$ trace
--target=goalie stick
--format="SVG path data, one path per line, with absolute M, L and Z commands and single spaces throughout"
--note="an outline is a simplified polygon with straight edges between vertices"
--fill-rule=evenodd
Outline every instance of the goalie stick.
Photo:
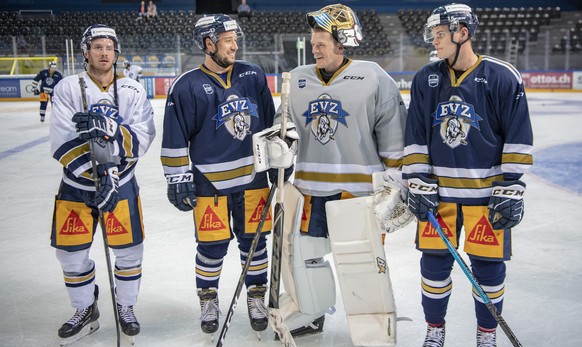
M 522 347 L 522 345 L 517 338 L 488 296 L 486 294 L 470 270 L 465 262 L 460 256 L 447 237 L 433 213 L 429 210 L 428 215 L 429 222 L 437 232 L 447 247 L 449 251 L 457 262 L 471 283 L 476 292 L 477 292 L 494 318 L 498 323 L 514 347 Z
M 236 307 L 243 287 L 255 252 L 261 235 L 264 223 L 270 210 L 271 203 L 275 194 L 276 188 L 273 184 L 270 190 L 266 203 L 261 214 L 261 216 L 245 262 L 243 269 L 239 278 L 235 292 L 231 301 L 229 309 L 225 318 L 225 321 L 220 333 L 216 347 L 220 347 L 222 346 Z
M 117 311 L 113 274 L 113 270 L 111 264 L 111 260 L 106 230 L 106 224 L 103 212 L 98 207 L 99 217 L 98 215 L 99 224 L 101 229 L 107 266 L 107 269 L 113 308 L 113 312 L 115 317 L 116 331 L 116 339 L 117 347 L 120 347 L 120 328 L 119 319 Z M 94 181 L 96 192 L 99 188 L 99 180 L 97 170 L 97 164 L 93 141 L 91 138 L 88 142 L 91 157 L 92 171 L 93 169 L 92 177 Z M 81 94 L 84 113 L 88 112 L 88 107 L 86 93 L 86 85 L 82 74 L 79 74 L 79 83 Z
M 272 246 L 271 272 L 269 286 L 269 301 L 268 305 L 269 311 L 269 322 L 272 328 L 277 334 L 282 344 L 289 347 L 294 347 L 295 345 L 293 338 L 281 315 L 279 308 L 280 291 L 282 246 L 283 241 L 282 236 L 284 224 L 283 188 L 284 184 L 284 168 L 278 169 L 277 196 L 274 212 L 274 222 Z M 284 141 L 286 137 L 287 125 L 288 101 L 290 91 L 290 73 L 284 72 L 282 76 L 281 105 L 281 131 L 280 136 Z

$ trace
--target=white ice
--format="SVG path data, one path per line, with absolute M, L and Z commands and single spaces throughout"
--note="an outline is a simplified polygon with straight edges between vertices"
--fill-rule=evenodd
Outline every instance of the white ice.
M 57 330 L 74 312 L 69 304 L 60 267 L 49 241 L 54 196 L 61 177 L 60 164 L 51 158 L 48 141 L 49 125 L 39 123 L 38 102 L 2 102 L 0 109 L 0 346 L 58 346 Z M 513 233 L 513 258 L 508 264 L 503 316 L 524 347 L 576 347 L 582 345 L 582 335 L 579 330 L 582 323 L 582 198 L 581 194 L 531 172 L 523 178 L 527 185 L 525 218 Z M 177 210 L 166 199 L 166 186 L 159 160 L 164 100 L 153 100 L 158 135 L 148 154 L 138 162 L 137 175 L 140 184 L 146 235 L 142 287 L 135 310 L 142 327 L 135 346 L 215 346 L 200 330 L 198 298 L 195 294 L 194 269 L 195 248 L 192 215 Z M 389 235 L 385 245 L 399 316 L 413 319 L 398 323 L 398 345 L 407 347 L 420 346 L 425 335 L 425 324 L 420 301 L 419 252 L 415 250 L 413 225 Z M 582 143 L 582 93 L 528 93 L 533 122 L 536 151 L 563 144 Z M 446 346 L 451 347 L 475 346 L 475 322 L 470 282 L 456 265 L 453 274 L 454 288 L 447 317 Z M 101 329 L 78 342 L 76 346 L 115 346 L 115 332 L 102 241 L 98 232 L 91 254 L 97 265 L 97 282 L 102 288 L 99 302 Z M 244 290 L 223 346 L 279 346 L 271 330 L 264 331 L 260 342 L 249 326 Z M 327 316 L 323 334 L 296 339 L 297 346 L 352 346 L 340 294 L 338 289 L 337 313 Z M 239 254 L 233 241 L 222 274 L 220 289 L 220 306 L 224 315 L 227 311 L 240 273 Z M 580 180 L 581 162 L 566 167 L 569 181 Z M 499 328 L 497 346 L 512 346 Z M 565 160 L 571 153 L 561 153 Z

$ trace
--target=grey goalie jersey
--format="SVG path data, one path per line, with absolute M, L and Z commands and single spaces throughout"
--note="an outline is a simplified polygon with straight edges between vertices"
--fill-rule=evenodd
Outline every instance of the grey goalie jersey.
M 399 168 L 402 163 L 404 140 L 404 129 L 406 121 L 407 111 L 395 82 L 379 65 L 373 62 L 347 60 L 349 61 L 325 83 L 315 65 L 301 66 L 291 71 L 291 90 L 289 100 L 289 117 L 296 126 L 300 137 L 295 169 L 295 186 L 305 194 L 316 196 L 326 196 L 345 191 L 357 196 L 369 195 L 372 191 L 371 173 L 390 168 Z M 280 108 L 276 120 L 280 122 Z

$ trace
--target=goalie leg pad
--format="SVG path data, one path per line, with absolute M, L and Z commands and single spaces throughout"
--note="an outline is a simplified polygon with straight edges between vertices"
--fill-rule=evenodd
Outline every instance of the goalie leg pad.
M 329 311 L 335 304 L 335 282 L 331 264 L 322 258 L 331 252 L 329 240 L 325 238 L 319 238 L 301 235 L 299 230 L 303 208 L 303 195 L 291 184 L 286 182 L 284 194 L 285 222 L 283 234 L 283 247 L 281 276 L 286 293 L 282 293 L 279 301 L 280 311 L 289 329 L 293 330 L 306 326 Z
M 364 197 L 326 202 L 327 220 L 333 257 L 341 293 L 347 317 L 353 344 L 359 346 L 396 346 L 396 311 L 390 278 L 384 250 L 381 240 L 381 233 L 376 222 L 372 206 L 373 197 Z

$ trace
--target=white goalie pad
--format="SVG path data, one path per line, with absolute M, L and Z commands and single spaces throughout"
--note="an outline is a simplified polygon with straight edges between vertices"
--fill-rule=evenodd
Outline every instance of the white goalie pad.
M 385 254 L 381 239 L 381 233 L 371 206 L 373 197 L 363 197 L 344 200 L 326 202 L 327 219 L 334 262 L 353 344 L 357 346 L 396 346 L 396 329 L 397 317 L 392 288 Z
M 291 330 L 306 326 L 329 311 L 335 304 L 335 281 L 330 263 L 322 258 L 331 251 L 328 239 L 312 237 L 300 234 L 300 228 L 304 199 L 302 194 L 290 183 L 286 182 L 284 186 L 284 209 L 285 213 L 282 250 L 281 278 L 286 292 L 281 294 L 279 304 L 280 312 L 287 326 Z
M 409 210 L 405 202 L 406 194 L 406 186 L 401 177 L 401 173 L 399 170 L 389 169 L 383 172 L 375 172 L 372 176 L 374 193 L 372 203 L 374 214 L 380 227 L 383 232 L 393 232 L 406 226 L 414 219 L 414 215 Z
M 291 122 L 287 123 L 286 141 L 280 138 L 281 128 L 280 123 L 269 128 L 257 133 L 252 136 L 255 172 L 262 172 L 272 168 L 281 168 L 285 169 L 291 167 L 297 148 L 297 140 L 299 136 L 295 129 L 295 125 Z M 291 143 L 290 147 L 287 142 Z

